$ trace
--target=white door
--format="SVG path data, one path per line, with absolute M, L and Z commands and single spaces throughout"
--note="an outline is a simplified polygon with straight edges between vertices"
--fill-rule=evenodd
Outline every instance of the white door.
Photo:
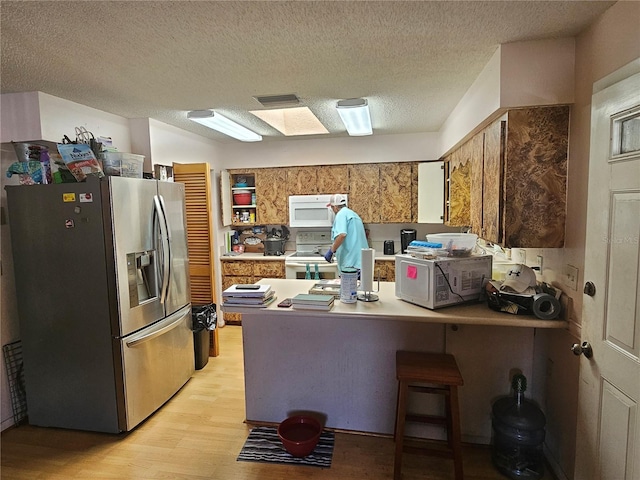
M 640 176 L 640 72 L 595 93 L 592 98 L 591 136 L 585 269 L 585 282 L 591 282 L 594 290 L 584 296 L 582 340 L 590 344 L 593 352 L 592 358 L 581 357 L 575 480 L 640 480 L 640 413 L 637 406 L 640 401 Z

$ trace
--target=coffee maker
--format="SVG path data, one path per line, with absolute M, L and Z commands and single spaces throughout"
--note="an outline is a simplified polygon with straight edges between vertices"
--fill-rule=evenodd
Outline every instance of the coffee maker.
M 416 240 L 416 229 L 402 229 L 400 234 L 401 244 L 401 252 L 402 254 L 406 253 L 406 249 L 409 244 L 414 240 Z

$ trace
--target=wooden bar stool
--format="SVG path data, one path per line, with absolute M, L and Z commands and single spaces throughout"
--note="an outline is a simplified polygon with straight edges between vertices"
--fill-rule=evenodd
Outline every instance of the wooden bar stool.
M 419 352 L 396 351 L 396 375 L 399 383 L 398 390 L 397 411 L 394 438 L 395 442 L 394 480 L 401 480 L 402 452 L 441 456 L 453 458 L 455 475 L 455 480 L 463 480 L 463 473 L 459 408 L 457 387 L 463 385 L 463 379 L 453 355 Z M 429 446 L 421 445 L 417 442 L 404 442 L 405 421 L 446 425 L 448 445 L 444 448 L 435 448 L 436 445 Z M 407 413 L 407 404 L 409 391 L 423 393 L 445 395 L 445 416 L 419 415 Z M 417 386 L 416 383 L 429 384 L 429 386 Z

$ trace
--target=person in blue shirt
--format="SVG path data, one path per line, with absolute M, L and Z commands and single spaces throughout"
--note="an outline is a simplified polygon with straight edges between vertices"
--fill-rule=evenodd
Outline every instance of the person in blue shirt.
M 363 223 L 359 215 L 347 207 L 347 199 L 345 195 L 339 194 L 331 195 L 330 202 L 327 206 L 331 208 L 335 215 L 331 233 L 332 245 L 325 255 L 325 259 L 329 262 L 331 262 L 335 253 L 339 271 L 341 272 L 346 268 L 355 268 L 359 271 L 361 268 L 361 250 L 369 247 Z

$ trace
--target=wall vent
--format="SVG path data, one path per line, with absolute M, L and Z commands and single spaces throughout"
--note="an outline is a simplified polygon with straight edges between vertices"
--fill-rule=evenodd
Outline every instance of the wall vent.
M 282 94 L 280 95 L 273 95 L 255 96 L 254 98 L 265 107 L 292 107 L 300 104 L 300 99 L 294 94 Z

